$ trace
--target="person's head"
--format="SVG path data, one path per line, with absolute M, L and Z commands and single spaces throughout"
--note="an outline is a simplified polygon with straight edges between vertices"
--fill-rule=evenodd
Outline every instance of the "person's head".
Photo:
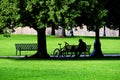
M 79 39 L 79 42 L 82 42 L 82 39 Z

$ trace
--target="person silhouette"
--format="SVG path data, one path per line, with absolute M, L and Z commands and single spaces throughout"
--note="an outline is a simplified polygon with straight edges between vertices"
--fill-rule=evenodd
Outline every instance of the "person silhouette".
M 75 52 L 75 57 L 79 57 L 82 53 L 82 52 L 86 51 L 86 43 L 81 39 L 79 39 L 79 43 L 77 48 Z

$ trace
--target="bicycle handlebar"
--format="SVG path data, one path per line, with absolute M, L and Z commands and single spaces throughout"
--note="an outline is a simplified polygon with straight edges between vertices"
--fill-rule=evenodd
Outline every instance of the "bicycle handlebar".
M 66 41 L 65 43 L 65 46 L 69 45 Z
M 63 45 L 60 43 L 58 43 L 58 45 Z

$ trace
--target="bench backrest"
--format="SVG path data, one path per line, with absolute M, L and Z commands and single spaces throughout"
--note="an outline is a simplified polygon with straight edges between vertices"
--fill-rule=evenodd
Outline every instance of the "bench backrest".
M 37 50 L 37 44 L 31 43 L 30 44 L 28 43 L 26 44 L 15 44 L 16 50 L 21 50 L 19 51 L 26 50 Z
M 68 45 L 64 47 L 67 49 L 73 49 L 71 48 L 77 49 L 78 47 L 78 45 Z
M 68 45 L 64 47 L 68 50 L 66 51 L 75 51 L 78 47 L 78 45 Z M 91 47 L 91 45 L 86 45 L 86 52 L 89 52 Z

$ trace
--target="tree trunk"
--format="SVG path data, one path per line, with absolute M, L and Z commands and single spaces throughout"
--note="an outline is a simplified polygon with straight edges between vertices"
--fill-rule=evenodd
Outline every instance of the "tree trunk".
M 37 53 L 31 56 L 31 57 L 36 58 L 49 58 L 49 56 L 47 52 L 46 39 L 46 37 L 45 32 L 46 28 L 39 28 L 41 29 L 37 29 L 37 38 L 38 48 Z
M 120 36 L 120 26 L 119 28 L 119 38 Z
M 103 30 L 103 36 L 106 37 L 106 29 L 104 25 Z
M 73 29 L 71 29 L 70 32 L 70 37 L 73 37 L 74 36 L 73 32 Z
M 65 37 L 66 37 L 65 28 L 62 28 L 62 36 Z
M 55 35 L 55 25 L 52 25 L 52 28 L 51 35 Z
M 94 49 L 91 55 L 93 57 L 103 57 L 103 54 L 101 49 L 101 45 L 99 37 L 99 30 L 96 26 L 96 34 L 94 46 Z

